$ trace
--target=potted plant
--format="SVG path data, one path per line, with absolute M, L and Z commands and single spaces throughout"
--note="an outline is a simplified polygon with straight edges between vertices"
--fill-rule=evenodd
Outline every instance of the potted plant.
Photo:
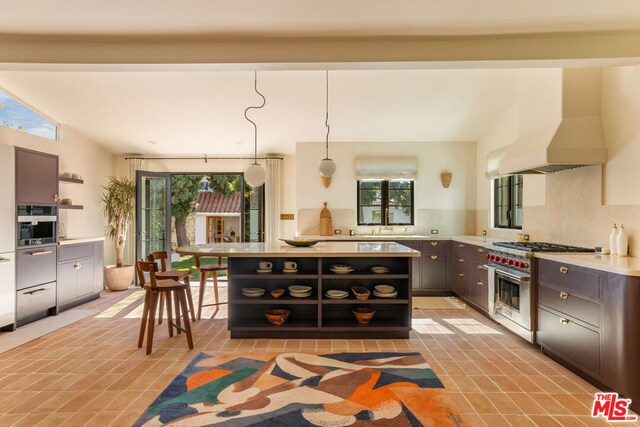
M 126 290 L 133 281 L 135 272 L 135 265 L 123 265 L 124 252 L 129 224 L 132 219 L 135 212 L 135 199 L 136 189 L 134 181 L 128 178 L 118 178 L 112 175 L 108 185 L 104 187 L 105 193 L 100 197 L 103 204 L 103 211 L 108 223 L 106 227 L 106 236 L 114 240 L 116 253 L 116 265 L 105 266 L 105 281 L 108 288 L 113 291 Z

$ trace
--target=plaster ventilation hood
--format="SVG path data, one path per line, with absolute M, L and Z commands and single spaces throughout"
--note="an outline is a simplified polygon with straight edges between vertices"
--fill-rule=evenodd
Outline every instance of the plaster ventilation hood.
M 563 70 L 562 85 L 562 117 L 556 122 L 520 137 L 508 147 L 490 153 L 487 160 L 487 177 L 514 174 L 543 174 L 577 167 L 607 163 L 608 156 L 603 127 L 600 115 L 601 95 L 601 69 L 584 68 Z

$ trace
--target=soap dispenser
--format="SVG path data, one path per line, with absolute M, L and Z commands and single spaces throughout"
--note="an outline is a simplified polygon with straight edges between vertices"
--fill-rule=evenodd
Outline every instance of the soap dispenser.
M 609 237 L 610 249 L 610 254 L 613 255 L 617 255 L 617 243 L 618 231 L 617 226 L 615 223 Z
M 618 256 L 626 257 L 628 253 L 628 237 L 624 229 L 623 224 L 621 224 L 619 232 L 618 231 L 616 250 Z

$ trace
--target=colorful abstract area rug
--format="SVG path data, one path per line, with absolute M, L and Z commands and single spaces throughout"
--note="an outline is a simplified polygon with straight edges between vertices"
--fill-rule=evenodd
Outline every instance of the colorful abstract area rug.
M 135 426 L 354 426 L 368 425 L 401 427 L 406 426 L 465 426 L 463 419 L 441 382 L 419 353 L 342 353 L 321 355 L 298 353 L 289 353 L 242 356 L 200 353 L 188 366 L 162 393 L 136 422 Z

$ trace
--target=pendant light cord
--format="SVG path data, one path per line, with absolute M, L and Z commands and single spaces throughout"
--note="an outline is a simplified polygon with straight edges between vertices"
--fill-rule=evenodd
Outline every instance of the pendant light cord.
M 329 78 L 328 70 L 326 70 L 326 112 L 325 125 L 327 129 L 326 136 L 326 155 L 325 159 L 329 159 L 329 140 L 330 126 L 328 122 L 329 112 L 328 114 L 329 96 Z
M 246 120 L 253 124 L 254 128 L 254 164 L 258 164 L 257 161 L 257 139 L 258 135 L 257 126 L 255 122 L 248 117 L 247 112 L 252 109 L 260 109 L 264 107 L 266 103 L 265 97 L 258 91 L 257 84 L 257 71 L 255 71 L 254 78 L 254 85 L 255 91 L 262 99 L 262 104 L 259 106 L 251 106 L 246 108 L 244 112 L 244 116 Z

